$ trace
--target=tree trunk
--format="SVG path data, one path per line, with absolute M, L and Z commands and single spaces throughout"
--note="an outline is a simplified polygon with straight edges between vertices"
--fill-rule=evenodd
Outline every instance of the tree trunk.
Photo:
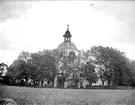
M 64 88 L 64 86 L 66 79 L 63 75 L 62 77 L 62 88 Z
M 92 82 L 90 82 L 89 85 L 92 86 Z
M 108 80 L 108 86 L 110 86 L 111 80 Z
M 78 82 L 75 82 L 75 88 L 78 88 Z
M 64 88 L 64 84 L 65 82 L 63 78 L 62 83 L 62 88 Z
M 64 88 L 64 85 L 66 80 L 63 76 L 62 83 L 62 88 Z
M 45 87 L 43 85 L 44 81 L 41 81 L 41 87 Z
M 36 85 L 36 81 L 34 79 L 33 82 L 34 88 Z
M 101 79 L 102 83 L 102 86 L 104 86 L 104 82 L 106 81 L 102 80 Z
M 25 85 L 27 88 L 28 84 L 28 79 L 26 77 L 25 81 Z
M 54 80 L 52 80 L 52 88 L 54 88 Z
M 43 87 L 43 84 L 41 80 L 40 84 L 41 82 L 41 87 Z

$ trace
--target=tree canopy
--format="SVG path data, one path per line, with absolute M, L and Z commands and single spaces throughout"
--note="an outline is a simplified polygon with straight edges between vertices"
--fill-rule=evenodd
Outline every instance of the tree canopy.
M 132 61 L 128 59 L 125 55 L 125 53 L 111 47 L 95 46 L 88 50 L 86 51 L 80 51 L 78 55 L 76 55 L 74 51 L 67 52 L 65 51 L 61 51 L 56 49 L 52 50 L 45 50 L 33 53 L 31 53 L 23 51 L 23 52 L 19 54 L 18 58 L 9 66 L 8 71 L 8 76 L 10 76 L 13 80 L 18 81 L 24 81 L 27 86 L 29 79 L 34 85 L 37 84 L 39 85 L 40 81 L 42 86 L 45 79 L 52 83 L 52 88 L 54 85 L 55 77 L 59 77 L 59 74 L 63 75 L 62 76 L 62 87 L 64 87 L 64 82 L 69 82 L 77 87 L 78 84 L 81 80 L 81 78 L 85 78 L 89 83 L 91 85 L 93 84 L 91 83 L 96 83 L 99 78 L 102 82 L 102 86 L 103 84 L 104 86 L 106 81 L 109 86 L 112 85 L 135 85 L 135 61 Z

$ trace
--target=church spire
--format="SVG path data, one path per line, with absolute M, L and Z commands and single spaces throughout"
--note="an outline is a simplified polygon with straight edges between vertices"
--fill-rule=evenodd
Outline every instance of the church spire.
M 69 31 L 69 24 L 67 24 L 67 31 Z
M 67 42 L 71 42 L 71 35 L 69 29 L 69 24 L 67 24 L 67 30 L 63 36 L 64 37 L 64 41 Z

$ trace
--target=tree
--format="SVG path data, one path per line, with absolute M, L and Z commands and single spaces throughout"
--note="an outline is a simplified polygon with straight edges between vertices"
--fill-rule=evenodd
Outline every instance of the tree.
M 31 80 L 31 81 L 34 85 L 34 86 L 38 85 L 39 81 L 36 77 L 37 77 L 37 72 L 36 71 L 40 64 L 41 58 L 42 58 L 41 54 L 40 54 L 37 52 L 33 53 L 30 54 L 30 59 L 28 59 L 27 63 L 30 70 L 30 72 L 29 76 Z
M 61 74 L 61 79 L 62 83 L 57 83 L 60 85 L 57 87 L 62 87 L 63 89 L 64 85 L 64 84 L 68 77 L 70 76 L 71 72 L 71 68 L 69 66 L 68 60 L 69 62 L 68 57 L 68 53 L 64 52 L 66 51 L 61 51 L 59 57 L 59 70 L 58 74 Z M 60 77 L 59 76 L 59 78 L 60 78 Z
M 31 59 L 28 61 L 32 64 L 36 64 L 38 67 L 40 64 L 40 62 L 42 58 L 42 55 L 40 53 L 36 52 L 37 53 L 31 53 Z
M 8 68 L 7 64 L 3 63 L 0 63 L 0 76 L 6 76 L 7 72 L 7 68 Z
M 99 68 L 98 66 L 99 70 L 97 74 L 100 79 L 102 82 L 102 86 L 104 86 L 104 82 L 106 81 L 106 74 L 105 76 L 106 72 L 106 68 L 105 70 L 104 66 L 99 66 Z
M 75 55 L 75 53 L 76 52 L 73 51 L 69 52 L 68 56 L 68 60 L 69 68 L 70 72 L 68 73 L 71 73 L 72 76 L 69 78 L 68 77 L 68 82 L 71 82 L 71 85 L 75 86 L 77 89 L 78 85 L 79 80 L 80 82 L 80 76 L 79 78 L 80 74 L 80 64 L 81 62 L 80 55 Z
M 36 78 L 35 80 L 36 75 L 35 70 L 37 69 L 38 65 L 37 64 L 39 60 L 41 58 L 37 58 L 41 56 L 37 53 L 31 53 L 23 51 L 19 54 L 18 59 L 18 60 L 22 60 L 25 61 L 29 69 L 29 75 L 28 73 L 29 76 L 28 81 L 31 80 L 30 84 L 31 82 L 32 84 L 32 81 L 35 86 Z M 38 59 L 38 61 L 36 60 Z
M 36 71 L 38 67 L 38 65 L 33 63 L 31 60 L 28 60 L 28 66 L 30 70 L 29 73 L 29 80 L 30 78 L 32 85 L 33 83 L 33 87 L 34 86 L 38 85 L 35 83 L 37 83 L 36 74 L 37 76 Z
M 7 71 L 8 73 L 7 68 L 8 70 L 8 65 L 4 63 L 0 63 L 0 82 L 1 80 L 0 84 L 1 82 L 7 85 L 9 84 L 9 77 L 7 75 Z
M 18 60 L 24 60 L 27 64 L 27 62 L 31 57 L 29 56 L 31 56 L 29 52 L 22 51 L 19 55 L 18 58 Z
M 91 84 L 96 82 L 98 78 L 96 73 L 95 70 L 95 65 L 91 64 L 91 62 L 86 62 L 86 63 L 82 69 L 83 72 L 81 73 L 81 77 L 87 78 L 85 79 L 88 80 L 90 85 L 93 85 Z
M 57 73 L 58 75 L 58 85 L 56 86 L 61 87 L 63 88 L 64 86 L 64 84 L 67 80 L 67 82 L 71 81 L 71 76 L 73 81 L 74 80 L 73 77 L 75 77 L 75 62 L 76 56 L 74 52 L 72 51 L 68 53 L 65 51 L 55 50 L 55 53 L 53 54 L 58 55 L 56 58 L 57 59 L 57 63 L 56 63 L 58 71 Z
M 57 69 L 55 64 L 56 60 L 54 56 L 53 55 L 51 50 L 44 50 L 43 52 L 39 52 L 39 53 L 41 57 L 41 58 L 38 63 L 39 63 L 39 65 L 37 69 L 36 68 L 36 72 L 37 76 L 36 75 L 37 80 L 40 80 L 41 82 L 42 87 L 43 85 L 43 81 L 46 79 L 52 82 L 52 87 L 54 87 L 54 80 L 57 73 Z
M 126 59 L 124 63 L 125 63 L 123 73 L 124 77 L 123 75 L 124 83 L 126 80 L 126 84 L 131 86 L 135 87 L 135 76 L 134 72 L 135 74 L 134 67 L 134 63 L 128 59 Z
M 29 70 L 28 66 L 25 61 L 21 60 L 15 60 L 10 66 L 8 70 L 8 76 L 12 78 L 14 82 L 15 81 L 20 81 L 24 80 L 25 82 L 25 86 L 27 86 L 29 75 Z
M 107 47 L 97 46 L 93 46 L 91 49 L 91 53 L 92 53 L 91 55 L 95 57 L 95 61 L 97 65 L 101 65 L 105 67 L 105 68 L 104 72 L 101 68 L 100 72 L 101 70 L 103 73 L 104 74 L 100 77 L 104 77 L 104 79 L 108 81 L 108 85 L 112 84 L 110 83 L 118 85 L 123 85 L 125 83 L 124 79 L 123 79 L 126 74 L 129 78 L 130 72 L 128 69 L 129 68 L 126 64 L 126 63 L 128 60 L 126 57 L 124 52 L 120 52 L 119 50 Z M 129 75 L 128 76 L 126 72 L 128 72 Z

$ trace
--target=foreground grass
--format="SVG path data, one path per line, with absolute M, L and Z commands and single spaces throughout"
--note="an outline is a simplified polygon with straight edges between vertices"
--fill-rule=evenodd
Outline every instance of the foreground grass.
M 3 97 L 11 98 L 16 101 L 18 105 L 135 105 L 135 90 L 90 90 L 76 89 L 78 90 L 70 89 L 56 89 L 38 88 L 31 88 L 21 87 L 5 86 L 4 89 Z

